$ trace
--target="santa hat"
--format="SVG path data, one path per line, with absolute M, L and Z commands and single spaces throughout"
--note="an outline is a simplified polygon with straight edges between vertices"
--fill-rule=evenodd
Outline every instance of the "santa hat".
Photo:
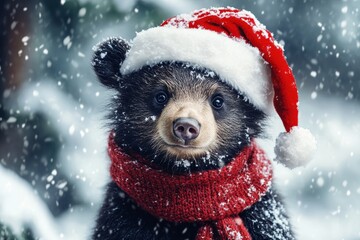
M 246 96 L 254 106 L 266 112 L 271 111 L 274 106 L 287 132 L 280 134 L 276 141 L 275 152 L 277 156 L 275 160 L 290 168 L 305 165 L 311 158 L 312 154 L 316 148 L 316 142 L 309 130 L 298 127 L 298 94 L 295 79 L 284 55 L 282 46 L 275 41 L 272 34 L 250 12 L 229 7 L 225 8 L 202 9 L 191 14 L 183 14 L 169 19 L 163 22 L 160 27 L 155 27 L 141 32 L 133 39 L 131 47 L 120 70 L 123 75 L 136 71 L 146 65 L 154 65 L 166 61 L 178 61 L 214 71 L 223 81 Z

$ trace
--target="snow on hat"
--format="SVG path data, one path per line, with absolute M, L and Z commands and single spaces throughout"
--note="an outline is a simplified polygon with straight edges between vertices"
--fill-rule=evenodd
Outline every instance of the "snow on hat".
M 309 130 L 298 127 L 298 94 L 294 76 L 285 58 L 282 46 L 275 41 L 271 32 L 255 18 L 253 14 L 247 11 L 228 7 L 224 8 L 201 9 L 190 14 L 183 14 L 169 19 L 163 22 L 160 27 L 156 27 L 140 32 L 132 41 L 132 45 L 120 69 L 121 73 L 125 75 L 138 70 L 147 65 L 151 66 L 166 61 L 176 61 L 187 62 L 196 66 L 209 69 L 217 73 L 222 80 L 238 91 L 246 95 L 251 103 L 256 107 L 268 113 L 274 106 L 284 125 L 286 132 L 280 134 L 276 141 L 275 152 L 277 156 L 275 160 L 290 168 L 304 165 L 309 161 L 316 148 L 316 141 Z

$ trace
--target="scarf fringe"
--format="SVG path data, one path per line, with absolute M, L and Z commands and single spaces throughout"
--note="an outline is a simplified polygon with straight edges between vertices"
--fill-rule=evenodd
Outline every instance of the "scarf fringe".
M 198 231 L 196 238 L 196 240 L 212 240 L 213 238 L 213 230 L 211 225 L 209 224 L 204 224 Z
M 225 218 L 215 222 L 215 228 L 221 239 L 232 240 L 250 240 L 252 239 L 243 222 L 239 216 L 235 216 L 237 217 L 231 217 Z M 207 222 L 199 229 L 196 237 L 196 240 L 214 240 L 214 229 L 211 224 Z

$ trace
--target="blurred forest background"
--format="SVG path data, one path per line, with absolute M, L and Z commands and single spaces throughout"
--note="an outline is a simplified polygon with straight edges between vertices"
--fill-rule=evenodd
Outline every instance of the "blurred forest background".
M 276 184 L 285 197 L 299 240 L 326 239 L 360 239 L 360 81 L 360 0 L 229 0 L 225 1 L 207 0 L 116 0 L 106 1 L 84 0 L 21 0 L 17 1 L 5 0 L 0 7 L 0 171 L 0 239 L 88 239 L 104 192 L 104 187 L 109 180 L 106 147 L 107 130 L 104 119 L 106 107 L 112 92 L 101 87 L 91 69 L 92 46 L 110 36 L 120 36 L 129 40 L 135 36 L 136 31 L 159 25 L 165 18 L 210 6 L 231 6 L 251 11 L 275 36 L 284 47 L 286 56 L 293 69 L 300 92 L 300 124 L 312 130 L 318 141 L 318 151 L 314 160 L 305 168 L 289 170 L 275 164 Z M 261 140 L 269 155 L 273 156 L 274 137 L 283 129 L 278 119 L 274 117 L 269 139 Z

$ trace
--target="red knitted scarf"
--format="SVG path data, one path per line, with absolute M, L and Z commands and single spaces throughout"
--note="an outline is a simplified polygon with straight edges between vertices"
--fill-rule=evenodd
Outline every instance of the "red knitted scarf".
M 139 206 L 156 217 L 175 222 L 191 222 L 198 221 L 204 223 L 198 232 L 196 239 L 212 240 L 215 230 L 220 235 L 221 239 L 236 239 L 251 240 L 251 237 L 239 216 L 241 212 L 259 200 L 269 188 L 272 176 L 272 169 L 270 161 L 266 157 L 264 152 L 253 143 L 247 147 L 229 164 L 218 170 L 210 170 L 189 175 L 172 175 L 160 170 L 156 170 L 144 164 L 144 160 L 135 159 L 120 150 L 111 136 L 109 140 L 108 152 L 111 159 L 111 174 L 112 178 L 122 190 L 126 192 Z

